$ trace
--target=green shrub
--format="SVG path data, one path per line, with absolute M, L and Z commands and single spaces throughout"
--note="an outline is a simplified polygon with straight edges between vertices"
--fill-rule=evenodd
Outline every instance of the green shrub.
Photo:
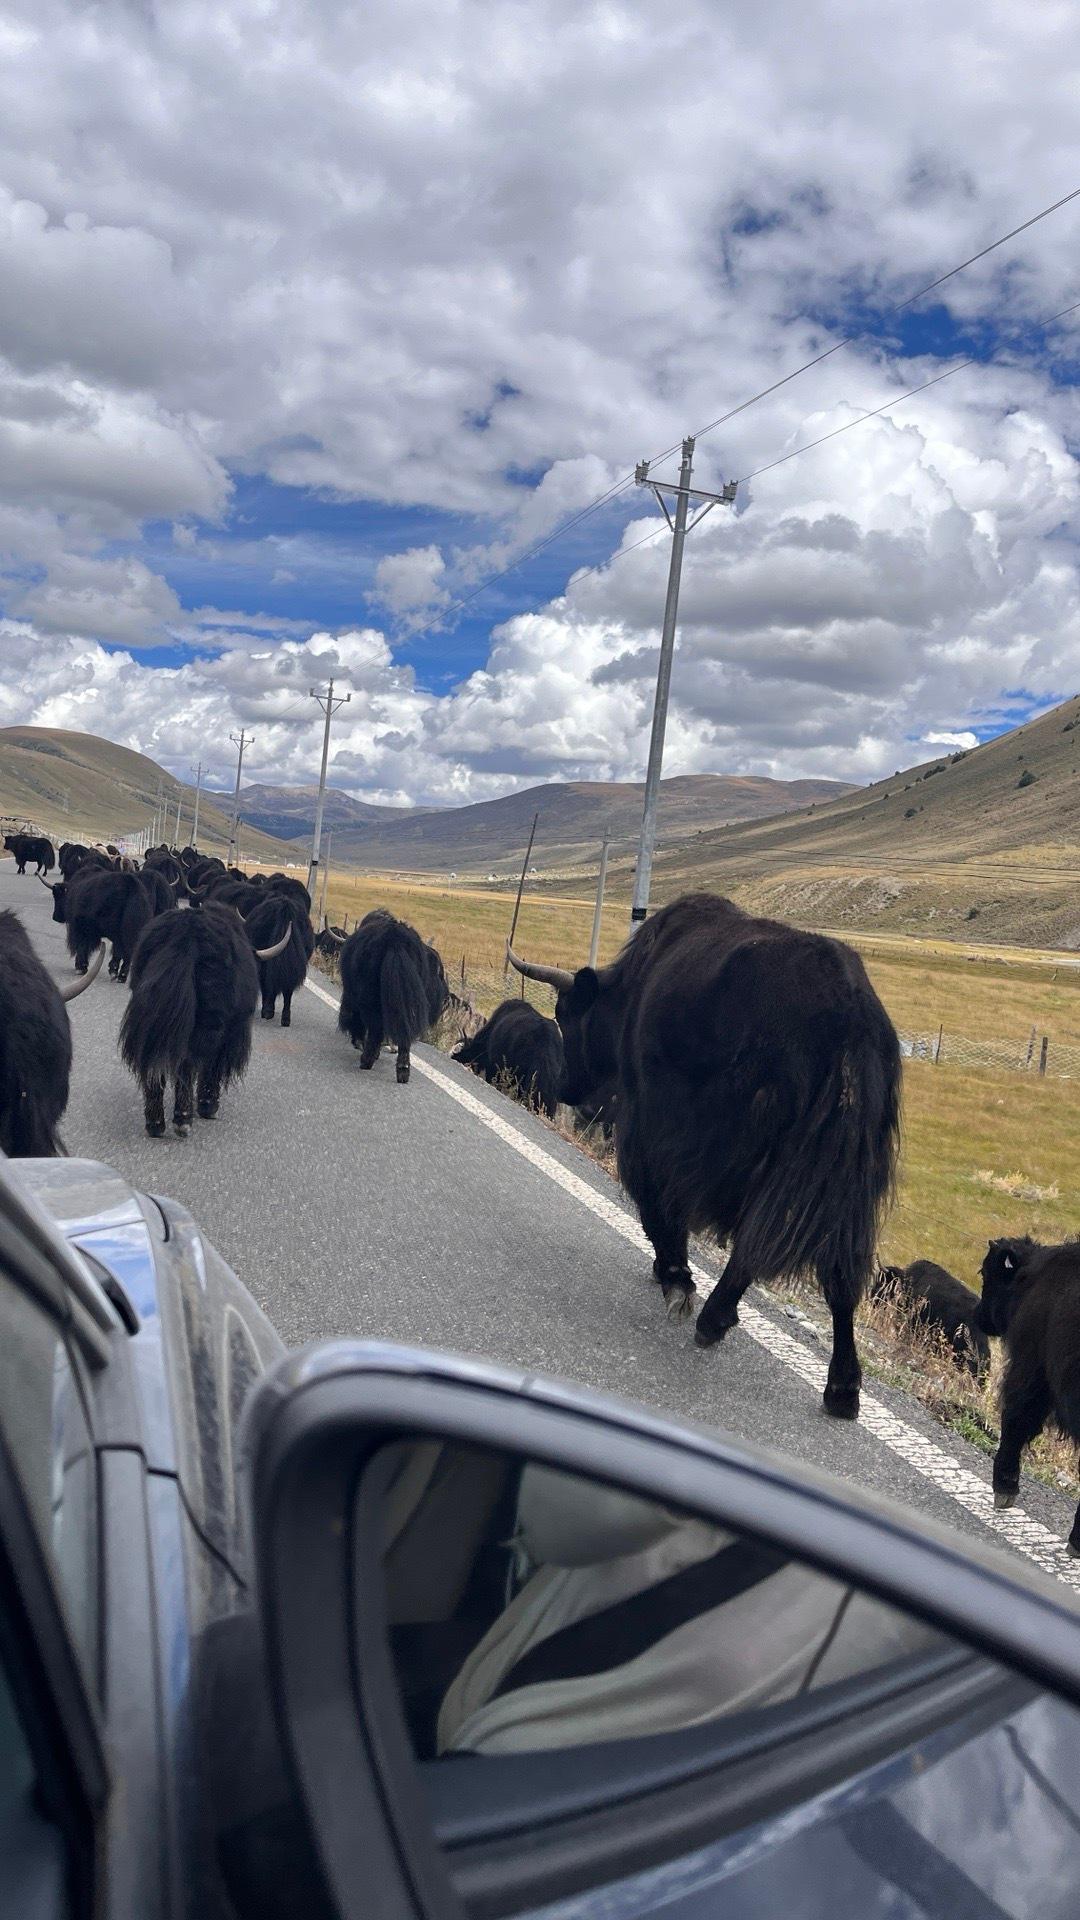
M 1025 769 L 1017 783 L 1017 789 L 1024 789 L 1036 783 L 1036 777 L 1029 769 Z

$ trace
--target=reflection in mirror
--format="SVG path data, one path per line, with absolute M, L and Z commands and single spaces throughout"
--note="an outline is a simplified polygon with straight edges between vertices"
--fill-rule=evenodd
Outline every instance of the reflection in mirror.
M 387 1611 L 392 1653 L 414 1751 L 422 1761 L 451 1755 L 510 1756 L 671 1734 L 786 1703 L 888 1665 L 947 1648 L 948 1642 L 918 1621 L 791 1558 L 782 1550 L 645 1498 L 532 1461 L 469 1446 L 416 1439 L 384 1448 L 371 1469 L 381 1487 Z

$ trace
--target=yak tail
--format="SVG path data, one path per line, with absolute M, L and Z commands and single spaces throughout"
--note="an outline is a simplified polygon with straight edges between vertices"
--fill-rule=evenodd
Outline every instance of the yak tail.
M 385 1036 L 396 1046 L 407 1047 L 425 1033 L 430 1025 L 429 998 L 419 966 L 407 952 L 391 947 L 383 956 L 379 978 L 382 1019 Z
M 178 952 L 176 944 L 158 945 L 140 955 L 141 964 L 134 970 L 131 994 L 120 1026 L 119 1045 L 123 1061 L 141 1082 L 174 1071 L 177 1064 L 190 1058 L 197 1017 L 196 964 L 198 955 L 193 943 L 188 943 Z
M 868 1282 L 883 1214 L 893 1192 L 900 1128 L 901 1063 L 897 1038 L 883 1009 L 863 1007 L 845 1022 L 842 1039 L 812 1099 L 762 1167 L 762 1178 L 751 1183 L 752 1199 L 738 1225 L 739 1246 L 756 1276 L 762 1279 L 815 1271 L 829 1305 L 855 1306 Z

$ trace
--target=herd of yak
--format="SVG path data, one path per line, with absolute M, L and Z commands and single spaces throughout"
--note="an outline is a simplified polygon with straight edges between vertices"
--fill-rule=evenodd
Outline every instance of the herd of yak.
M 992 1241 L 982 1265 L 981 1298 L 932 1262 L 873 1272 L 882 1215 L 892 1193 L 899 1142 L 901 1067 L 898 1038 L 857 953 L 840 941 L 751 916 L 722 897 L 699 892 L 661 907 L 606 968 L 571 971 L 507 956 L 517 969 L 556 990 L 554 1021 L 522 1001 L 507 1000 L 456 1052 L 457 1060 L 551 1116 L 560 1102 L 613 1130 L 619 1173 L 654 1250 L 653 1273 L 672 1316 L 690 1315 L 696 1299 L 688 1236 L 709 1231 L 730 1247 L 724 1272 L 697 1315 L 695 1342 L 709 1348 L 737 1324 L 739 1303 L 751 1282 L 814 1273 L 831 1314 L 833 1339 L 823 1403 L 832 1416 L 856 1418 L 861 1384 L 853 1315 L 867 1285 L 900 1293 L 917 1314 L 946 1333 L 961 1364 L 984 1371 L 992 1335 L 1006 1341 L 1001 1438 L 992 1473 L 996 1505 L 1007 1508 L 1018 1495 L 1021 1450 L 1051 1421 L 1080 1445 L 1080 1243 L 1044 1247 L 1026 1238 Z M 72 1057 L 66 1000 L 91 980 L 110 941 L 110 972 L 131 988 L 120 1031 L 121 1054 L 142 1088 L 147 1132 L 164 1134 L 166 1085 L 172 1082 L 175 1132 L 216 1113 L 222 1089 L 246 1068 L 255 1008 L 285 1024 L 315 946 L 307 888 L 286 874 L 251 877 L 188 849 L 151 848 L 140 867 L 114 849 L 77 848 L 12 834 L 4 846 L 52 888 L 54 918 L 64 923 L 77 977 L 62 995 L 40 962 L 15 914 L 0 913 L 0 1142 L 7 1153 L 55 1153 Z M 437 1022 L 452 1000 L 440 955 L 410 926 L 377 908 L 349 936 L 325 928 L 318 943 L 338 957 L 342 987 L 338 1023 L 370 1070 L 386 1043 L 395 1047 L 397 1080 L 409 1080 L 411 1046 Z M 1080 1507 L 1068 1546 L 1080 1556 Z

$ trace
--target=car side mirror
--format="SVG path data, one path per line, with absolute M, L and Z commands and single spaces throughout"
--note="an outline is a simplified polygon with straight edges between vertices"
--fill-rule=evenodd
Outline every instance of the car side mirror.
M 482 1363 L 384 1345 L 340 1342 L 314 1347 L 282 1363 L 252 1394 L 245 1437 L 246 1481 L 267 1686 L 330 1907 L 341 1916 L 494 1916 L 539 1908 L 601 1886 L 670 1873 L 672 1861 L 710 1858 L 719 1881 L 749 1833 L 787 1848 L 801 1821 L 828 1819 L 832 1800 L 925 1790 L 928 1818 L 950 1798 L 994 1840 L 995 1793 L 972 1789 L 993 1740 L 1032 1732 L 1054 1779 L 1080 1778 L 1080 1620 L 1049 1581 L 822 1476 L 653 1413 Z M 1066 1820 L 1049 1795 L 1046 1822 Z

